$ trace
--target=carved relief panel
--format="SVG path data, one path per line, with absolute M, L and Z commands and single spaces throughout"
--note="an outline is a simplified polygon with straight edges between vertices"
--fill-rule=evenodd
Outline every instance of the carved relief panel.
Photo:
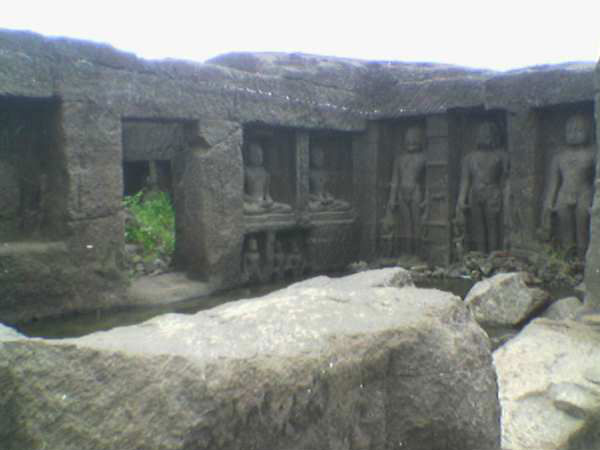
M 259 284 L 278 281 L 299 279 L 310 270 L 307 258 L 306 232 L 297 230 L 283 230 L 278 232 L 268 231 L 246 234 L 241 261 L 243 282 L 247 284 Z

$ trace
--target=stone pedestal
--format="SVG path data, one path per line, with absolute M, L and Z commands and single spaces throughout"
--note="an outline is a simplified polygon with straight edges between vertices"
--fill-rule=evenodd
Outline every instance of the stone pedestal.
M 309 267 L 313 273 L 343 270 L 351 263 L 357 261 L 359 252 L 357 244 L 358 234 L 356 224 L 356 217 L 353 211 L 347 212 L 334 212 L 314 213 L 310 215 L 311 221 L 311 227 L 308 236 Z

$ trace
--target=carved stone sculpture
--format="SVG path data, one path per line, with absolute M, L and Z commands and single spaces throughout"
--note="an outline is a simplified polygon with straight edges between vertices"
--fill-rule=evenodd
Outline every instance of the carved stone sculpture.
M 309 198 L 308 209 L 313 212 L 326 211 L 346 211 L 351 209 L 351 205 L 347 202 L 336 198 L 326 189 L 330 179 L 330 174 L 324 168 L 324 152 L 320 147 L 314 147 L 310 153 L 310 160 L 311 168 L 309 178 Z
M 498 127 L 493 122 L 484 122 L 479 126 L 476 143 L 476 150 L 466 155 L 463 160 L 459 194 L 456 209 L 456 221 L 470 219 L 468 230 L 473 235 L 466 238 L 473 242 L 477 251 L 488 253 L 501 248 L 502 220 L 503 201 L 509 170 L 509 164 L 506 152 L 500 149 L 500 139 Z
M 542 230 L 544 235 L 549 236 L 551 232 L 551 218 L 555 215 L 556 223 L 556 236 L 562 248 L 566 249 L 575 248 L 579 258 L 584 258 L 589 240 L 589 210 L 592 204 L 595 170 L 595 163 L 594 152 L 589 144 L 590 132 L 590 124 L 583 115 L 574 115 L 566 122 L 565 138 L 566 146 L 553 159 L 551 163 L 543 205 L 542 220 Z
M 291 250 L 287 257 L 286 268 L 286 272 L 292 276 L 293 278 L 297 278 L 301 277 L 304 271 L 304 258 L 301 252 L 297 242 L 293 241 L 291 246 Z
M 242 273 L 244 281 L 251 283 L 260 283 L 264 280 L 261 260 L 261 256 L 258 248 L 258 244 L 256 238 L 250 238 L 247 243 L 242 262 Z
M 291 212 L 292 208 L 286 204 L 273 201 L 270 194 L 270 175 L 263 165 L 263 151 L 259 143 L 252 143 L 249 148 L 248 157 L 248 162 L 245 168 L 244 187 L 244 214 L 286 213 Z
M 280 240 L 276 238 L 274 245 L 273 260 L 273 264 L 272 277 L 275 281 L 283 279 L 285 275 L 286 265 L 286 256 L 284 251 Z
M 423 153 L 423 134 L 421 129 L 417 127 L 412 127 L 407 130 L 405 137 L 405 143 L 406 153 L 397 154 L 394 162 L 392 176 L 390 193 L 383 225 L 384 234 L 396 235 L 392 241 L 398 241 L 398 235 L 408 240 L 411 254 L 417 253 L 417 244 L 420 234 L 420 230 L 427 204 L 425 182 L 426 157 Z

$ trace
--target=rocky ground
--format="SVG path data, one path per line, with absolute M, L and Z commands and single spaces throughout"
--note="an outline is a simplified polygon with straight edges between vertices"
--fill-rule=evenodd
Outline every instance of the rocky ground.
M 536 276 L 526 272 L 497 273 L 474 284 L 463 300 L 440 290 L 414 288 L 411 272 L 398 268 L 365 271 L 337 279 L 321 276 L 298 283 L 258 299 L 238 301 L 191 316 L 169 314 L 138 325 L 61 341 L 31 340 L 0 324 L 0 384 L 0 425 L 0 441 L 9 443 L 7 448 L 83 448 L 90 442 L 98 448 L 238 449 L 252 441 L 259 448 L 313 448 L 376 449 L 380 448 L 510 450 L 593 450 L 600 447 L 600 322 L 582 312 L 582 301 L 575 296 L 554 300 L 542 289 Z M 498 386 L 497 394 L 484 359 L 491 347 Z M 424 273 L 413 261 L 413 273 Z
M 166 273 L 172 271 L 172 257 L 165 255 L 157 255 L 152 258 L 145 257 L 143 250 L 140 246 L 132 244 L 127 244 L 125 247 L 125 257 L 126 269 L 128 272 L 130 279 L 134 279 L 145 276 L 154 276 Z
M 360 261 L 349 266 L 349 271 L 359 271 L 378 267 L 399 266 L 410 270 L 415 281 L 431 279 L 450 278 L 460 278 L 478 281 L 492 276 L 499 273 L 526 272 L 530 274 L 530 283 L 552 288 L 561 287 L 569 287 L 574 288 L 582 283 L 584 267 L 583 263 L 575 258 L 563 258 L 551 252 L 539 255 L 534 258 L 519 257 L 508 252 L 498 251 L 488 255 L 478 252 L 467 252 L 461 260 L 446 267 L 432 267 L 417 257 L 411 256 L 392 259 L 388 258 L 377 261 L 371 265 Z
M 496 349 L 518 334 L 529 323 L 540 316 L 556 320 L 574 319 L 582 310 L 583 293 L 585 288 L 583 284 L 583 264 L 575 258 L 561 258 L 550 251 L 533 259 L 521 258 L 504 251 L 498 251 L 487 255 L 477 252 L 466 253 L 461 261 L 456 262 L 448 267 L 432 267 L 417 257 L 413 256 L 380 260 L 372 264 L 361 262 L 353 263 L 348 269 L 354 273 L 378 267 L 399 266 L 408 270 L 414 281 L 420 285 L 451 289 L 465 300 L 478 322 L 487 332 L 491 340 L 492 348 Z M 453 286 L 451 282 L 463 280 L 459 285 Z

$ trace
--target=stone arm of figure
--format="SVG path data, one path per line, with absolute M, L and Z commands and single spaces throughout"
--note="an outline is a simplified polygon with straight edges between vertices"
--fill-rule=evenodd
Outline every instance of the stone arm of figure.
M 326 190 L 325 189 L 322 193 L 321 198 L 323 200 L 321 200 L 324 204 L 328 204 L 332 203 L 335 199 L 331 193 L 330 193 Z
M 389 198 L 387 206 L 387 210 L 391 211 L 397 207 L 398 203 L 398 188 L 400 181 L 400 162 L 398 157 L 394 160 L 393 168 L 392 177 L 390 185 L 390 189 Z
M 542 208 L 541 226 L 542 230 L 547 235 L 551 226 L 551 216 L 554 211 L 556 199 L 561 181 L 561 177 L 558 158 L 555 156 L 551 164 L 547 185 Z
M 419 208 L 421 219 L 421 223 L 425 222 L 429 216 L 429 188 L 425 187 L 420 204 L 419 203 Z
M 267 175 L 266 178 L 264 186 L 264 194 L 263 203 L 265 206 L 269 206 L 273 205 L 274 202 L 270 194 L 270 175 Z
M 335 199 L 332 195 L 324 189 L 321 190 L 321 192 L 317 192 L 318 190 L 312 178 L 309 178 L 309 193 L 311 201 L 316 201 L 321 203 L 324 205 L 330 204 Z
M 471 188 L 472 181 L 472 177 L 471 173 L 469 159 L 467 155 L 463 161 L 461 171 L 460 186 L 458 198 L 456 208 L 456 217 L 460 217 L 464 214 L 464 210 L 468 209 L 467 198 Z

